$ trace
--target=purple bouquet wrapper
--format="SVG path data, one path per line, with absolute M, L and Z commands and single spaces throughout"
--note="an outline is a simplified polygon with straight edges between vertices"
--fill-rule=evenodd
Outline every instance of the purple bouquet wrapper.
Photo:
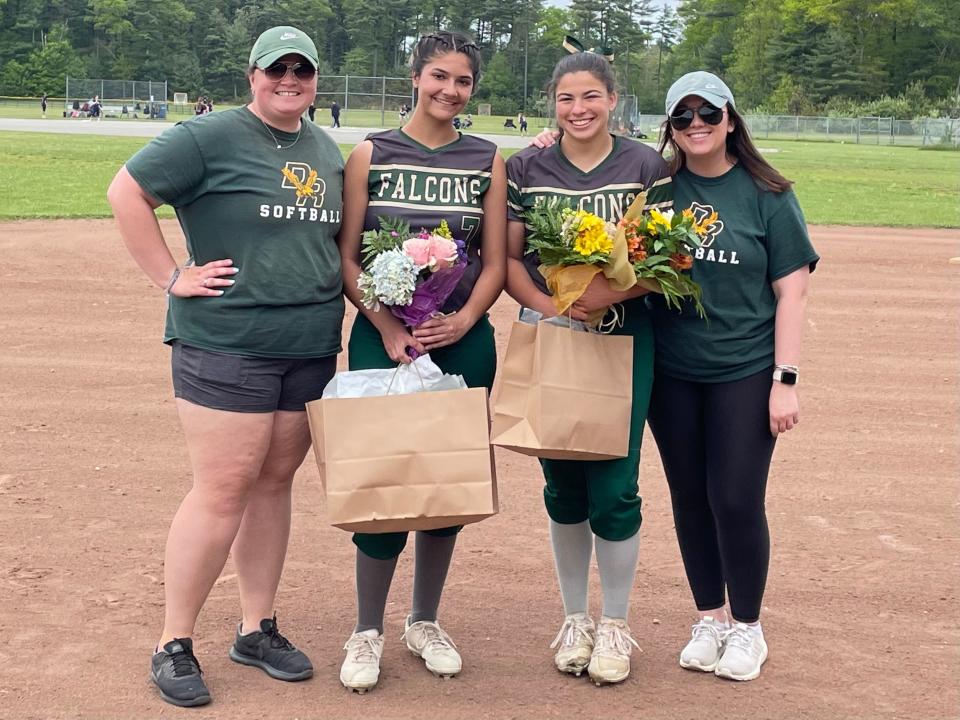
M 432 317 L 440 309 L 456 288 L 465 273 L 468 263 L 465 243 L 457 238 L 456 242 L 459 260 L 455 265 L 435 272 L 419 283 L 414 291 L 411 303 L 406 306 L 390 306 L 390 311 L 410 328 L 415 328 Z M 420 354 L 411 347 L 407 347 L 407 353 L 414 361 Z
M 461 262 L 433 273 L 417 285 L 410 304 L 405 306 L 390 306 L 391 312 L 409 327 L 414 328 L 431 318 L 443 305 L 461 280 L 467 268 L 467 263 Z

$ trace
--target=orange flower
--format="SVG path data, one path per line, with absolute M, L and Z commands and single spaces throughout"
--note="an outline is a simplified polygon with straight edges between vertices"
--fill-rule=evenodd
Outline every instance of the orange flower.
M 671 255 L 670 264 L 672 268 L 678 271 L 687 270 L 691 268 L 693 264 L 693 260 L 692 256 L 682 253 L 675 253 Z

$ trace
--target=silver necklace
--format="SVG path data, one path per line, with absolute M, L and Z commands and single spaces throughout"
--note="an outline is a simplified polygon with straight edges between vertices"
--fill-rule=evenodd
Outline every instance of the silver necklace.
M 303 126 L 303 122 L 301 121 L 296 137 L 290 145 L 283 147 L 272 132 L 269 126 L 258 116 L 258 118 L 273 140 L 278 150 L 291 148 L 299 141 Z

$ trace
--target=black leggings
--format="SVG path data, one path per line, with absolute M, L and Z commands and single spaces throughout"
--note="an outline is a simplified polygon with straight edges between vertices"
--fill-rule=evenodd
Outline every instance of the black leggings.
M 679 380 L 659 374 L 655 378 L 648 419 L 659 450 L 670 489 L 676 530 L 687 577 L 698 609 L 704 611 L 723 607 L 727 589 L 732 615 L 737 621 L 749 623 L 758 621 L 767 575 L 770 547 L 765 509 L 765 488 L 775 441 L 769 430 L 768 400 L 772 381 L 770 369 L 744 379 L 725 383 L 702 383 Z

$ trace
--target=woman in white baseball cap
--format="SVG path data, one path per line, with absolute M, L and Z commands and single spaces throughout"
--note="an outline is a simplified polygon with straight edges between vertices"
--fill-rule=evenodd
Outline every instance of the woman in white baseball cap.
M 667 117 L 659 150 L 668 150 L 676 210 L 688 209 L 709 230 L 695 253 L 691 276 L 702 288 L 708 322 L 703 322 L 691 306 L 678 313 L 665 306 L 661 296 L 648 295 L 656 336 L 655 375 L 649 418 L 671 491 L 675 525 L 687 576 L 700 617 L 679 659 L 682 667 L 736 680 L 756 679 L 769 651 L 760 624 L 760 610 L 766 582 L 770 545 L 765 509 L 766 482 L 777 436 L 799 423 L 798 381 L 801 339 L 809 276 L 819 259 L 809 239 L 802 212 L 789 182 L 765 160 L 753 143 L 727 84 L 714 74 L 700 71 L 685 74 L 668 89 L 665 106 Z

